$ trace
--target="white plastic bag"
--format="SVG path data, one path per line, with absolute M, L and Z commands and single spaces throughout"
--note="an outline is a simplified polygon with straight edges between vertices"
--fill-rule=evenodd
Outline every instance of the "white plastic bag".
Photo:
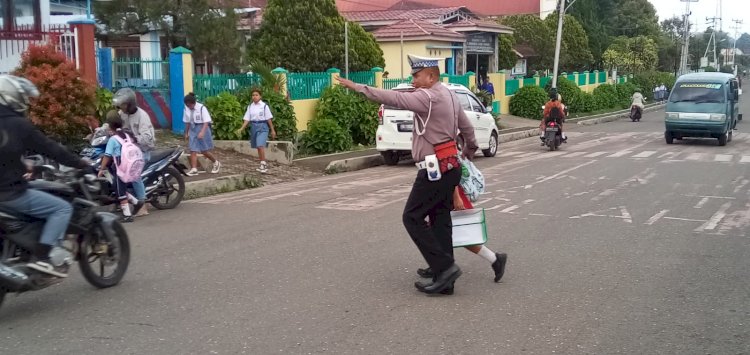
M 475 202 L 478 200 L 479 196 L 485 192 L 485 181 L 483 175 L 475 165 L 470 161 L 462 158 L 458 158 L 462 166 L 461 168 L 462 172 L 460 185 L 471 202 Z

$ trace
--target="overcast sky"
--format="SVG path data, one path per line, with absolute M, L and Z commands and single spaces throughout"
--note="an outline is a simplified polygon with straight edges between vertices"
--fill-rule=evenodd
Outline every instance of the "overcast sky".
M 724 31 L 734 34 L 734 30 L 730 30 L 731 26 L 735 25 L 732 19 L 745 20 L 740 31 L 750 33 L 750 0 L 701 0 L 689 4 L 692 14 L 690 19 L 693 24 L 697 24 L 699 30 L 704 30 L 707 26 L 706 21 L 706 17 L 719 17 L 717 11 L 719 2 L 722 2 L 723 12 L 722 14 Z M 685 13 L 686 3 L 679 0 L 648 0 L 654 5 L 661 20 L 672 17 L 674 15 L 682 16 Z

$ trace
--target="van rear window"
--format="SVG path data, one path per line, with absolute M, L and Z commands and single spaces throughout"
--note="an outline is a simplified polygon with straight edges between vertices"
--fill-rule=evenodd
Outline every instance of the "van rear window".
M 669 100 L 671 102 L 696 102 L 700 103 L 705 102 L 713 102 L 720 103 L 725 102 L 725 90 L 723 90 L 723 84 L 713 83 L 678 83 L 673 90 Z

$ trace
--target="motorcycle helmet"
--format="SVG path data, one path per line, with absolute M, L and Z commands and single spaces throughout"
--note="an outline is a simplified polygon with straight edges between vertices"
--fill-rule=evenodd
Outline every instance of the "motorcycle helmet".
M 549 93 L 549 98 L 554 101 L 558 99 L 558 93 L 556 88 L 552 88 Z
M 0 75 L 0 105 L 3 105 L 23 115 L 28 110 L 30 102 L 30 98 L 36 98 L 41 94 L 33 83 L 27 79 L 21 77 L 10 75 Z
M 115 93 L 113 97 L 113 105 L 129 115 L 135 114 L 138 108 L 136 100 L 136 94 L 132 89 L 128 88 L 122 88 Z

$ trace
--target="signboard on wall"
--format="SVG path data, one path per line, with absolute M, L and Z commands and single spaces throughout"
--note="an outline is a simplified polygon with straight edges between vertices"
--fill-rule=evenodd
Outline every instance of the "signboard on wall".
M 480 33 L 467 36 L 466 48 L 468 53 L 482 53 L 491 54 L 495 52 L 494 34 L 490 33 Z

